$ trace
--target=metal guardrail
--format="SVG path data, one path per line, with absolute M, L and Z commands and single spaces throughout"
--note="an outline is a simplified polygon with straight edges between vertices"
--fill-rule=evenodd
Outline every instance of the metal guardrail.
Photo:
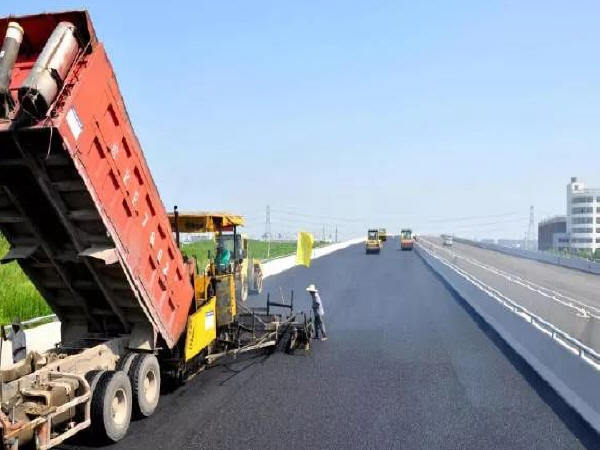
M 600 263 L 577 257 L 557 255 L 541 252 L 501 246 L 497 244 L 473 241 L 468 239 L 454 237 L 455 242 L 474 246 L 479 248 L 496 251 L 502 253 L 512 256 L 534 260 L 545 263 L 551 264 L 595 274 L 600 274 Z
M 37 317 L 21 322 L 24 329 L 32 328 L 39 324 L 48 323 L 58 321 L 58 317 L 54 314 L 49 315 Z M 4 325 L 5 329 L 6 328 L 10 327 L 10 323 L 9 325 Z
M 540 317 L 506 296 L 496 289 L 483 282 L 472 275 L 441 257 L 436 255 L 433 247 L 429 249 L 423 244 L 423 241 L 419 241 L 416 246 L 417 251 L 422 251 L 446 266 L 474 285 L 508 309 L 532 325 L 541 332 L 549 336 L 560 345 L 572 353 L 579 356 L 585 362 L 600 372 L 600 354 L 571 336 L 554 325 Z

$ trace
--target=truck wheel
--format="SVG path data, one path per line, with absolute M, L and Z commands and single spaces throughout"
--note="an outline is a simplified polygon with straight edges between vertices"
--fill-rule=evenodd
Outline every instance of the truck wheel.
M 159 401 L 161 380 L 160 367 L 156 356 L 149 354 L 139 354 L 132 365 L 129 376 L 131 381 L 133 398 L 133 411 L 135 417 L 150 417 L 155 411 Z
M 116 368 L 116 370 L 120 370 L 129 375 L 131 366 L 132 366 L 134 360 L 138 354 L 138 353 L 133 352 L 129 352 L 118 361 Z M 131 382 L 131 378 L 130 376 L 130 380 Z
M 104 440 L 115 442 L 119 441 L 126 435 L 130 422 L 132 410 L 132 395 L 131 384 L 126 374 L 122 371 L 105 371 L 99 378 L 92 395 L 91 412 L 91 426 L 95 438 L 99 437 Z
M 105 371 L 103 370 L 93 370 L 91 371 L 90 371 L 85 374 L 85 378 L 87 381 L 90 387 L 90 391 L 92 396 L 93 397 L 95 389 L 99 379 Z

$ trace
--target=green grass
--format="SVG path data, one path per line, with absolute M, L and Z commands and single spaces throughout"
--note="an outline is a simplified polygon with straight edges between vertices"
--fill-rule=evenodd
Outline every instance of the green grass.
M 19 317 L 24 321 L 32 318 L 52 314 L 51 310 L 35 287 L 21 269 L 15 261 L 5 265 L 0 265 L 0 324 L 7 324 L 15 317 Z M 211 240 L 182 245 L 182 251 L 189 256 L 194 256 L 198 262 L 198 267 L 202 269 L 206 266 L 208 259 L 208 250 L 214 257 L 214 244 Z M 296 253 L 296 241 L 271 242 L 270 258 L 290 255 Z M 249 246 L 249 253 L 251 257 L 263 260 L 267 258 L 267 242 L 250 239 Z M 4 256 L 9 250 L 9 245 L 5 238 L 0 234 L 0 257 Z M 322 242 L 315 242 L 314 248 L 326 245 Z
M 215 245 L 211 239 L 206 241 L 199 241 L 189 244 L 182 244 L 182 252 L 188 256 L 193 256 L 198 262 L 198 267 L 201 269 L 205 267 L 208 261 L 208 250 L 213 257 L 215 253 Z M 296 241 L 278 241 L 270 243 L 270 247 L 269 258 L 273 258 L 290 255 L 296 253 Z M 267 259 L 267 249 L 268 245 L 266 241 L 254 240 L 250 240 L 248 244 L 250 257 L 262 260 Z M 320 247 L 327 244 L 317 240 L 314 244 L 314 248 Z
M 21 269 L 15 261 L 5 265 L 0 265 L 0 324 L 5 324 L 10 322 L 16 315 L 22 320 L 26 320 L 35 317 L 51 314 L 51 310 L 35 287 Z M 2 257 L 9 251 L 9 245 L 5 238 L 0 234 L 0 256 Z

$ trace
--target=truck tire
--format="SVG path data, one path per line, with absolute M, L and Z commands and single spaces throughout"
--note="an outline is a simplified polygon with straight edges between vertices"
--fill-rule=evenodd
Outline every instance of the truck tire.
M 139 354 L 134 352 L 129 352 L 124 356 L 120 358 L 117 364 L 116 369 L 116 370 L 120 370 L 129 375 L 130 371 L 132 365 L 134 360 Z M 130 380 L 131 382 L 131 378 L 130 376 Z
M 131 367 L 129 373 L 132 388 L 133 406 L 133 411 L 134 417 L 141 418 L 151 416 L 156 409 L 159 401 L 160 394 L 161 378 L 159 363 L 155 355 L 149 354 L 138 354 Z
M 122 371 L 104 371 L 99 378 L 92 394 L 91 411 L 91 427 L 94 438 L 112 442 L 116 442 L 122 439 L 126 434 L 128 430 L 131 418 L 132 408 L 132 395 L 131 384 L 127 375 Z
M 99 379 L 100 379 L 101 375 L 106 371 L 102 370 L 93 370 L 91 371 L 90 371 L 85 374 L 85 378 L 88 383 L 90 387 L 90 391 L 93 398 L 93 396 L 94 392 Z

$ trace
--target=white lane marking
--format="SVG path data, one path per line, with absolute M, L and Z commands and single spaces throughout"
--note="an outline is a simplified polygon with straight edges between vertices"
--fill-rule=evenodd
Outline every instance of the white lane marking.
M 459 258 L 470 264 L 480 268 L 503 278 L 510 282 L 521 286 L 544 297 L 554 301 L 568 308 L 574 309 L 579 317 L 588 318 L 600 319 L 600 308 L 590 305 L 559 292 L 513 274 L 504 271 L 488 264 L 482 263 L 481 261 L 451 251 L 432 242 L 421 238 L 420 239 L 438 250 L 448 253 L 452 258 L 455 264 Z
M 486 284 L 469 273 L 439 256 L 434 254 L 432 249 L 427 249 L 421 242 L 419 246 L 423 251 L 456 273 L 505 307 L 521 317 L 569 351 L 576 355 L 596 369 L 600 371 L 600 355 L 577 339 L 536 315 L 526 309 L 494 288 Z

